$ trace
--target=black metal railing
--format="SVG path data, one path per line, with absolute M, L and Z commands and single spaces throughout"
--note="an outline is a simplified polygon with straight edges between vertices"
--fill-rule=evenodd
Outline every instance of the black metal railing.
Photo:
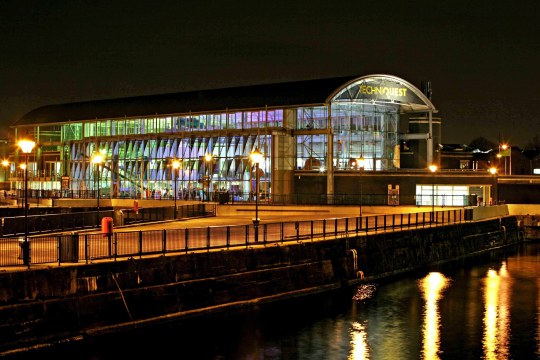
M 280 195 L 260 193 L 258 200 L 260 204 L 311 205 L 348 205 L 381 206 L 404 205 L 428 206 L 434 205 L 438 207 L 473 206 L 491 205 L 488 199 L 483 199 L 475 195 L 467 195 L 429 194 L 425 195 L 407 194 L 403 193 L 394 196 L 386 193 L 354 193 L 327 195 L 300 194 Z M 186 200 L 190 201 L 213 202 L 222 204 L 251 203 L 255 202 L 256 198 L 254 193 L 250 192 L 211 191 L 210 193 L 204 192 L 188 192 L 176 195 L 178 201 Z M 28 198 L 33 202 L 39 203 L 40 199 L 96 199 L 98 194 L 97 190 L 41 190 L 29 189 Z M 99 194 L 101 199 L 130 199 L 137 200 L 141 198 L 131 193 L 121 193 L 116 196 L 101 191 Z M 174 193 L 162 194 L 151 193 L 144 199 L 159 200 L 174 200 Z M 24 190 L 17 190 L 14 194 L 8 195 L 7 200 L 24 199 Z M 3 196 L 0 192 L 0 202 Z M 504 199 L 498 201 L 504 204 Z
M 263 246 L 278 243 L 321 240 L 416 228 L 424 228 L 472 220 L 466 213 L 466 209 L 452 209 L 442 211 L 379 215 L 360 217 L 284 222 L 263 223 L 258 226 L 259 235 L 255 236 L 256 229 L 253 224 L 176 229 L 127 231 L 106 233 L 80 233 L 34 236 L 29 239 L 31 264 L 87 262 L 100 259 L 112 259 L 171 253 L 186 253 L 194 251 L 204 251 L 239 248 L 259 245 Z M 23 265 L 20 251 L 21 237 L 0 238 L 0 266 Z
M 36 234 L 47 233 L 94 228 L 100 228 L 102 217 L 115 217 L 115 212 L 109 207 L 98 211 L 79 211 L 58 213 L 52 214 L 42 213 L 35 215 L 30 215 L 26 217 L 19 214 L 15 216 L 5 216 L 0 219 L 0 236 L 4 237 L 11 236 L 24 235 L 25 231 L 25 221 L 28 220 L 28 235 Z M 174 206 L 141 208 L 136 211 L 133 209 L 125 209 L 118 211 L 123 218 L 118 220 L 122 225 L 154 221 L 172 220 L 174 217 Z M 176 219 L 210 216 L 216 216 L 216 207 L 215 203 L 202 203 L 198 204 L 189 204 L 177 206 Z

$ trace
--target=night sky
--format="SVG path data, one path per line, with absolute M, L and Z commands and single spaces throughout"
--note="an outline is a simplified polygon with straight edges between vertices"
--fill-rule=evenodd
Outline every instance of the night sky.
M 0 0 L 0 136 L 9 136 L 14 132 L 8 127 L 26 113 L 40 106 L 71 102 L 331 77 L 376 74 L 390 74 L 404 79 L 419 88 L 422 81 L 432 81 L 433 100 L 443 122 L 443 142 L 466 144 L 480 135 L 496 143 L 501 140 L 523 148 L 540 134 L 540 87 L 535 80 L 539 80 L 540 52 L 540 0 L 490 1 L 345 1 L 166 1 Z

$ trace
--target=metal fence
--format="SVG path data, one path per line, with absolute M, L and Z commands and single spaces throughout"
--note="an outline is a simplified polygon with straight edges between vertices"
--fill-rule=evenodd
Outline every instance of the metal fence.
M 0 220 L 0 236 L 23 236 L 25 233 L 25 220 L 28 224 L 28 234 L 37 234 L 94 228 L 98 228 L 101 226 L 100 219 L 104 217 L 110 217 L 114 218 L 116 212 L 109 208 L 99 211 L 88 211 L 66 212 L 54 214 L 45 214 L 22 216 L 16 216 L 2 217 Z M 136 211 L 132 209 L 123 209 L 118 211 L 120 218 L 114 223 L 120 223 L 120 225 L 174 219 L 175 214 L 174 210 L 174 206 L 141 208 Z M 201 203 L 177 206 L 176 219 L 190 218 L 204 216 L 215 216 L 216 212 L 216 204 L 212 203 Z
M 38 234 L 46 232 L 56 232 L 92 228 L 100 226 L 99 217 L 112 217 L 114 213 L 112 210 L 103 210 L 99 212 L 95 211 L 74 212 L 70 212 L 54 214 L 45 214 L 22 216 L 5 217 L 1 218 L 0 236 L 24 236 L 25 232 L 25 221 L 28 225 L 28 234 Z
M 88 262 L 101 259 L 112 259 L 171 253 L 186 253 L 196 251 L 205 251 L 246 247 L 257 245 L 266 245 L 291 241 L 312 241 L 415 228 L 423 228 L 472 220 L 466 214 L 466 209 L 453 209 L 442 211 L 398 214 L 286 222 L 264 223 L 255 228 L 253 224 L 246 225 L 212 226 L 195 228 L 113 232 L 109 234 L 95 233 L 77 233 L 54 235 L 36 236 L 29 238 L 31 263 L 35 264 Z M 2 238 L 0 242 L 0 266 L 23 265 L 20 238 Z
M 177 206 L 175 215 L 174 206 L 139 208 L 135 210 L 132 208 L 120 210 L 123 218 L 122 222 L 124 225 L 129 224 L 143 222 L 171 219 L 180 219 L 204 216 L 216 216 L 216 203 L 198 203 L 196 204 L 192 204 Z
M 402 204 L 424 206 L 428 205 L 443 206 L 470 206 L 483 205 L 484 201 L 479 202 L 477 195 L 457 195 L 436 193 L 432 194 L 410 194 L 402 193 L 398 195 L 391 195 L 387 193 L 347 193 L 330 195 L 324 194 L 319 195 L 307 194 L 281 194 L 281 195 L 261 193 L 258 200 L 262 204 L 330 205 L 381 205 L 389 206 Z M 203 198 L 198 192 L 177 195 L 177 200 L 188 200 L 205 202 L 210 201 L 222 204 L 249 203 L 255 202 L 255 194 L 248 192 L 212 191 L 204 194 Z M 28 197 L 38 203 L 40 199 L 96 199 L 98 195 L 97 190 L 41 190 L 29 189 Z M 133 194 L 120 194 L 116 197 L 100 192 L 100 198 L 107 199 L 119 198 L 124 199 L 141 199 Z M 174 200 L 174 193 L 166 195 L 152 195 L 145 199 L 162 200 Z M 24 190 L 17 190 L 15 195 L 11 196 L 10 199 L 17 199 L 22 204 L 24 197 Z

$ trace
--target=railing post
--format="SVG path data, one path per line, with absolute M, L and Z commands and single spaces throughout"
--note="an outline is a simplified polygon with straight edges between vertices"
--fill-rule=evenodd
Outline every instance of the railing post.
M 334 237 L 337 238 L 338 234 L 338 219 L 334 219 Z
M 295 223 L 296 237 L 297 242 L 299 239 L 299 223 L 297 220 Z
M 378 217 L 376 214 L 375 219 L 375 232 L 377 232 L 378 228 Z
M 207 228 L 206 239 L 207 250 L 209 251 L 210 250 L 210 246 L 211 242 L 210 239 L 211 233 L 209 225 Z
M 58 244 L 57 249 L 58 247 L 58 263 L 59 267 L 61 265 L 61 261 L 62 247 L 61 235 L 58 235 L 57 238 Z
M 88 234 L 84 234 L 84 247 L 85 261 L 87 265 L 89 261 L 89 255 L 88 251 L 89 247 L 88 242 Z
M 365 224 L 364 228 L 366 233 L 367 234 L 369 230 L 369 217 L 367 216 L 363 218 L 365 219 Z M 361 228 L 362 230 L 362 226 L 361 224 Z
M 323 219 L 323 239 L 327 238 L 326 237 L 326 219 Z
M 249 245 L 249 226 L 251 225 L 245 225 L 245 239 L 246 249 Z
M 230 246 L 230 226 L 227 226 L 226 231 L 226 246 L 228 250 Z
M 185 228 L 185 252 L 188 253 L 189 234 L 189 228 Z
M 263 224 L 263 244 L 266 245 L 267 239 L 267 224 Z
M 109 231 L 106 235 L 107 237 L 108 253 L 108 257 L 111 258 L 113 256 L 112 251 L 112 241 L 111 234 Z
M 141 229 L 139 232 L 138 230 L 138 239 L 139 253 L 139 257 L 142 258 L 143 250 L 143 233 Z
M 167 240 L 167 236 L 166 229 L 163 229 L 162 232 L 162 252 L 164 256 L 166 254 Z
M 117 239 L 117 233 L 111 234 L 113 233 L 109 233 L 108 235 L 109 239 L 113 236 L 114 236 L 114 258 L 115 262 L 117 259 L 117 255 L 118 251 L 117 250 L 118 246 Z M 110 242 L 112 240 L 110 240 L 108 241 Z
M 311 237 L 311 241 L 315 240 L 314 239 L 314 222 L 315 221 L 311 220 L 310 227 Z

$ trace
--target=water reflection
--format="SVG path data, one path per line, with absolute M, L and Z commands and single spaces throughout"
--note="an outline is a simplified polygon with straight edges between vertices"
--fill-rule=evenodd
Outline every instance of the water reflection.
M 442 296 L 444 290 L 448 285 L 449 281 L 443 274 L 436 272 L 430 273 L 419 282 L 425 303 L 424 316 L 424 322 L 422 331 L 423 339 L 423 359 L 430 360 L 441 359 L 439 358 L 440 346 L 440 315 L 438 303 Z
M 367 340 L 367 320 L 361 321 L 353 321 L 350 331 L 350 350 L 348 360 L 365 360 L 370 359 L 369 348 Z M 376 286 L 373 284 L 362 284 L 357 287 L 353 296 L 353 300 L 357 301 L 364 302 L 372 298 L 376 290 Z M 357 307 L 355 302 L 352 309 L 353 319 L 357 318 Z
M 367 343 L 367 333 L 365 324 L 357 322 L 353 322 L 351 332 L 351 352 L 348 358 L 350 360 L 365 360 L 369 359 L 369 349 Z
M 493 269 L 489 270 L 484 281 L 484 324 L 483 345 L 484 355 L 487 360 L 507 359 L 509 355 L 510 314 L 511 280 L 504 261 L 499 272 Z

